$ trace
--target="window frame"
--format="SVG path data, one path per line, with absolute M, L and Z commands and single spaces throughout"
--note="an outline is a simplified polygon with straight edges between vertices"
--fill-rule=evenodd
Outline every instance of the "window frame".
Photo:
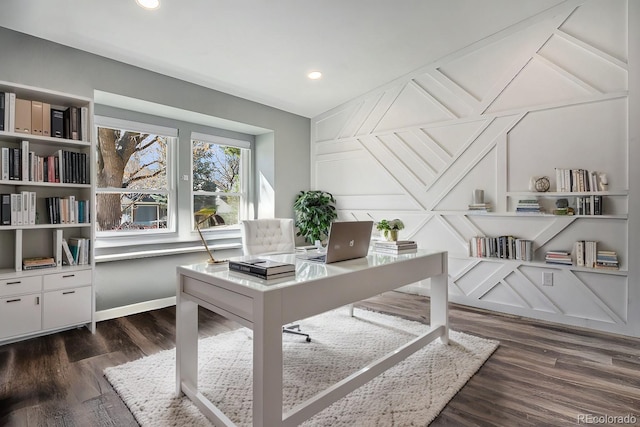
M 100 231 L 96 230 L 96 238 L 115 243 L 121 240 L 123 244 L 134 239 L 138 242 L 142 239 L 149 241 L 144 243 L 152 243 L 159 238 L 165 238 L 177 234 L 177 213 L 178 209 L 177 178 L 177 156 L 179 140 L 177 128 L 162 126 L 144 122 L 97 115 L 94 118 L 94 130 L 97 136 L 98 128 L 125 129 L 129 131 L 148 133 L 167 137 L 167 150 L 166 169 L 167 189 L 139 190 L 132 191 L 126 188 L 99 188 L 95 179 L 95 191 L 96 197 L 102 193 L 114 193 L 125 194 L 133 192 L 147 194 L 167 194 L 167 227 L 160 229 L 150 229 L 130 231 Z M 97 162 L 97 157 L 92 161 Z
M 190 198 L 190 229 L 192 233 L 198 233 L 195 227 L 194 202 L 195 197 L 199 195 L 209 195 L 213 196 L 222 195 L 236 195 L 240 197 L 239 206 L 239 213 L 238 224 L 233 224 L 218 228 L 217 227 L 200 229 L 203 234 L 213 234 L 222 232 L 231 229 L 239 229 L 239 222 L 244 219 L 248 219 L 251 203 L 250 199 L 251 193 L 251 183 L 252 175 L 251 171 L 253 148 L 252 143 L 248 141 L 240 139 L 220 136 L 206 133 L 195 132 L 191 132 L 190 139 L 190 184 L 189 188 Z M 225 146 L 240 148 L 242 152 L 240 163 L 240 193 L 209 192 L 195 191 L 193 175 L 194 167 L 194 160 L 193 155 L 194 141 L 200 141 Z

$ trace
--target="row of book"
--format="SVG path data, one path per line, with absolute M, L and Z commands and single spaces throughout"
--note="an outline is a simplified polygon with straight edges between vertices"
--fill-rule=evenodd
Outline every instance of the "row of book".
M 529 261 L 533 260 L 533 240 L 517 238 L 509 235 L 495 237 L 477 236 L 472 238 L 469 243 L 470 257 L 493 257 L 497 258 Z
M 53 230 L 53 248 L 54 254 L 50 257 L 46 256 L 42 257 L 25 257 L 22 261 L 22 270 L 31 270 L 57 267 L 65 265 L 69 266 L 78 265 L 87 265 L 89 262 L 90 239 L 82 237 L 71 237 L 66 240 L 63 236 L 63 232 L 61 229 Z
M 373 250 L 378 253 L 389 254 L 397 254 L 413 253 L 417 252 L 417 243 L 412 240 L 400 240 L 398 241 L 375 241 L 373 245 Z
M 576 197 L 576 215 L 603 215 L 603 197 L 599 195 L 591 195 L 589 196 L 584 196 Z
M 1 147 L 0 179 L 5 180 L 11 180 L 37 182 L 70 183 L 85 184 L 89 183 L 87 161 L 87 154 L 65 150 L 57 150 L 54 155 L 41 156 L 29 150 L 29 141 L 22 141 L 21 148 Z
M 83 141 L 89 141 L 89 112 L 87 107 L 58 107 L 42 101 L 17 98 L 15 93 L 9 92 L 0 92 L 0 131 L 12 133 L 18 133 Z
M 616 251 L 604 250 L 597 250 L 597 241 L 577 241 L 574 245 L 573 254 L 568 251 L 556 250 L 547 252 L 545 258 L 545 262 L 550 264 L 573 265 L 589 268 L 619 270 L 619 263 Z
M 295 276 L 295 265 L 266 259 L 257 258 L 242 261 L 238 260 L 231 260 L 228 262 L 230 271 L 248 275 L 265 280 L 270 280 Z
M 590 171 L 583 169 L 575 169 L 555 168 L 556 178 L 556 191 L 561 192 L 577 192 L 600 191 L 604 191 L 607 183 L 602 180 L 599 173 L 595 171 Z
M 36 192 L 28 191 L 22 191 L 19 193 L 8 193 L 0 194 L 0 225 L 9 226 L 35 225 L 37 219 L 40 220 L 37 210 L 37 197 Z M 90 222 L 90 204 L 88 200 L 77 200 L 73 194 L 65 197 L 48 197 L 44 198 L 44 206 L 46 210 L 49 224 L 77 224 Z
M 76 200 L 76 196 L 71 195 L 63 197 L 45 197 L 45 206 L 47 213 L 49 224 L 75 224 L 90 223 L 90 204 L 88 200 Z
M 8 193 L 0 194 L 0 224 L 4 226 L 11 225 L 34 225 L 36 222 L 36 192 L 28 191 L 22 191 L 19 193 Z

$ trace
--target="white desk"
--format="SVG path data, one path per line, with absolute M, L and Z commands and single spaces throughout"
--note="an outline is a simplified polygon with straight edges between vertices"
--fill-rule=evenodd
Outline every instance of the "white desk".
M 296 264 L 296 276 L 273 283 L 228 271 L 226 266 L 209 266 L 205 263 L 178 267 L 176 353 L 176 391 L 180 395 L 183 391 L 216 426 L 231 426 L 236 425 L 198 391 L 197 373 L 198 335 L 198 304 L 253 329 L 253 425 L 270 427 L 283 426 L 296 426 L 347 394 L 369 381 L 439 337 L 444 343 L 448 343 L 448 273 L 446 252 L 420 250 L 416 253 L 394 256 L 370 253 L 368 257 L 327 265 L 298 260 L 293 255 L 276 255 L 264 257 Z M 312 316 L 392 290 L 431 277 L 431 322 L 429 330 L 396 350 L 283 414 L 282 383 L 282 325 Z

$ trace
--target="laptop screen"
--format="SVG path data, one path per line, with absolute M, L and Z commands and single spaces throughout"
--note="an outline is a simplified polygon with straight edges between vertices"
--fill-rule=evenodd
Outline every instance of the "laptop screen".
M 336 221 L 331 224 L 330 228 L 328 241 L 326 249 L 326 263 L 330 263 L 367 256 L 373 227 L 373 221 Z

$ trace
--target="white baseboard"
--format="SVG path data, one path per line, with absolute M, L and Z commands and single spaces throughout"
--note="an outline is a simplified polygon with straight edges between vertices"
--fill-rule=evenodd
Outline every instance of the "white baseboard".
M 96 322 L 107 320 L 148 311 L 176 305 L 176 296 L 148 301 L 110 309 L 98 311 L 96 311 L 94 318 Z

